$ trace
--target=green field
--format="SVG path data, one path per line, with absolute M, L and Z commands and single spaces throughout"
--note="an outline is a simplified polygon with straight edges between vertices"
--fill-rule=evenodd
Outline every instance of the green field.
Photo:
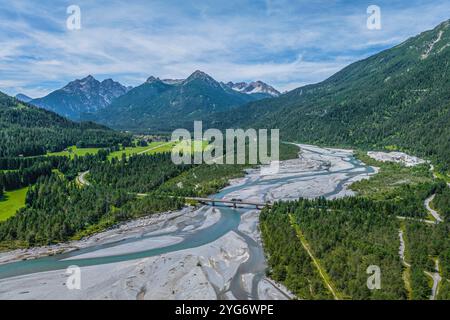
M 128 157 L 135 154 L 153 154 L 157 153 L 170 152 L 176 144 L 175 142 L 151 142 L 148 146 L 126 147 L 122 150 L 111 152 L 108 156 L 109 161 L 113 158 L 121 158 L 123 153 Z M 76 146 L 72 146 L 67 148 L 63 151 L 57 152 L 47 153 L 48 156 L 66 156 L 72 158 L 76 155 L 79 156 L 84 156 L 88 154 L 98 154 L 96 153 L 103 148 L 77 148 Z M 207 147 L 207 142 L 203 140 L 203 148 Z
M 151 154 L 160 153 L 171 152 L 172 148 L 179 142 L 151 142 L 148 146 L 142 147 L 128 147 L 123 150 L 112 152 L 108 157 L 109 160 L 115 157 L 117 158 L 121 158 L 123 153 L 128 157 L 134 154 Z M 207 141 L 202 141 L 202 148 L 205 149 L 208 145 Z M 192 147 L 193 149 L 193 144 Z
M 97 154 L 98 151 L 102 149 L 103 148 L 77 148 L 76 146 L 72 146 L 67 148 L 66 149 L 66 150 L 59 152 L 57 152 L 47 153 L 48 156 L 66 156 L 72 158 L 76 155 L 79 156 L 84 156 L 88 154 Z
M 127 147 L 122 150 L 113 152 L 109 154 L 108 159 L 117 158 L 121 158 L 124 153 L 128 157 L 134 154 L 149 154 L 165 152 L 169 152 L 173 146 L 174 145 L 173 143 L 163 142 L 152 142 L 147 146 L 131 147 Z
M 17 210 L 25 206 L 25 200 L 26 194 L 28 190 L 28 186 L 24 188 L 12 191 L 5 192 L 5 194 L 0 199 L 0 221 L 6 220 L 17 212 Z

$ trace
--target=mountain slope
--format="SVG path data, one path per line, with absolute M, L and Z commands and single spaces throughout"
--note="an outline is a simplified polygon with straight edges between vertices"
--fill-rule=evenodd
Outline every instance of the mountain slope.
M 157 78 L 151 77 L 142 85 L 131 90 L 126 94 L 114 100 L 107 110 L 100 110 L 93 119 L 115 128 L 136 130 L 169 131 L 179 127 L 188 128 L 192 127 L 194 120 L 201 120 L 211 113 L 229 110 L 229 109 L 262 98 L 257 95 L 246 94 L 238 92 L 218 82 L 208 75 L 200 71 L 196 71 L 185 80 L 161 80 Z
M 233 127 L 237 126 L 271 128 L 279 128 L 284 139 L 329 145 L 357 146 L 374 149 L 388 147 L 412 152 L 436 160 L 442 170 L 450 170 L 450 162 L 450 20 L 441 24 L 433 30 L 425 32 L 391 49 L 350 65 L 323 82 L 299 88 L 273 99 L 261 101 L 244 106 L 226 114 L 214 115 L 209 125 L 213 127 Z
M 44 97 L 31 100 L 30 103 L 54 112 L 74 120 L 80 120 L 81 114 L 95 112 L 108 106 L 112 100 L 126 93 L 130 89 L 111 79 L 107 79 L 100 82 L 90 75 L 85 78 L 71 82 L 64 87 L 51 93 Z
M 105 127 L 92 123 L 76 123 L 66 119 L 52 112 L 44 110 L 22 102 L 0 92 L 0 157 L 29 156 L 44 154 L 48 151 L 59 151 L 68 146 L 77 144 L 82 147 L 94 147 L 111 146 L 120 143 L 129 143 L 131 138 L 127 135 L 115 132 Z
M 19 93 L 19 94 L 16 95 L 15 98 L 21 101 L 27 103 L 34 99 L 24 94 Z

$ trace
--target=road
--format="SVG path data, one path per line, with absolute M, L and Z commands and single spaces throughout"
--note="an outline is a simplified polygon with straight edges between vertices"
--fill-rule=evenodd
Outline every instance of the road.
M 402 262 L 405 267 L 411 267 L 411 266 L 407 261 L 406 263 L 405 256 L 405 244 L 403 236 L 403 231 L 401 230 L 399 230 L 400 245 L 399 250 L 399 255 Z
M 444 221 L 443 220 L 437 211 L 436 211 L 430 207 L 430 204 L 434 199 L 436 195 L 437 194 L 433 194 L 433 195 L 426 199 L 424 203 L 425 206 L 427 210 L 433 217 L 436 221 L 436 223 L 440 223 Z
M 423 219 L 411 217 L 397 216 L 396 218 L 400 220 L 409 220 L 414 221 L 421 222 L 429 224 L 436 224 L 436 222 L 435 221 Z
M 435 261 L 435 271 L 436 272 L 432 273 L 425 271 L 425 274 L 432 278 L 433 280 L 432 293 L 430 297 L 430 300 L 436 300 L 436 297 L 438 293 L 438 290 L 439 284 L 442 279 L 442 278 L 439 273 L 439 261 L 437 258 Z
M 424 205 L 427 210 L 433 217 L 436 220 L 434 221 L 422 219 L 418 219 L 398 216 L 397 218 L 401 220 L 413 220 L 423 222 L 429 224 L 437 224 L 443 222 L 443 220 L 437 211 L 431 208 L 430 203 L 435 199 L 436 193 L 424 200 Z M 435 272 L 431 273 L 427 271 L 423 271 L 427 276 L 431 277 L 433 281 L 432 293 L 429 300 L 435 300 L 438 293 L 439 284 L 442 279 L 439 273 L 439 262 L 436 258 L 435 265 Z M 403 231 L 399 230 L 400 242 L 400 251 L 399 251 L 402 262 L 405 267 L 410 267 L 410 264 L 406 262 L 404 256 L 405 246 L 403 236 Z M 434 171 L 434 166 L 430 163 L 430 171 L 432 172 L 434 179 L 438 178 Z M 450 183 L 446 184 L 450 187 Z

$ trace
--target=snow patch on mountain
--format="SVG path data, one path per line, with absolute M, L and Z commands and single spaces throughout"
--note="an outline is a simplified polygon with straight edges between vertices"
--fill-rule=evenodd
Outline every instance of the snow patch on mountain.
M 232 89 L 239 92 L 247 94 L 252 94 L 263 93 L 268 94 L 275 97 L 280 95 L 280 92 L 271 86 L 261 81 L 255 81 L 250 83 L 242 82 L 234 83 L 229 81 L 226 85 Z

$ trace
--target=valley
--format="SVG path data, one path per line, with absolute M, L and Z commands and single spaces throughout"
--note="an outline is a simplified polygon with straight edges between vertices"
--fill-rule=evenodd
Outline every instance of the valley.
M 233 63 L 223 61 L 230 50 L 209 39 L 201 51 L 220 50 L 215 67 L 204 56 L 185 62 L 195 51 L 197 42 L 178 49 L 184 58 L 171 60 L 173 42 L 162 50 L 145 41 L 154 35 L 129 39 L 135 50 L 146 48 L 145 64 L 111 58 L 122 50 L 108 47 L 108 54 L 89 61 L 87 66 L 68 70 L 56 80 L 57 73 L 30 88 L 4 78 L 2 84 L 15 84 L 15 97 L 0 92 L 0 300 L 450 300 L 450 19 L 430 29 L 393 45 L 373 39 L 375 53 L 355 44 L 332 62 L 323 61 L 323 52 L 314 47 L 314 57 L 292 56 L 295 41 L 286 36 L 289 52 L 277 52 L 282 42 L 250 42 L 250 29 L 232 43 L 249 42 Z M 211 151 L 211 159 L 231 158 L 230 163 L 197 161 L 194 152 Z M 195 141 L 199 147 L 181 151 L 188 161 L 176 162 L 175 157 L 181 158 L 179 145 Z M 306 69 L 318 83 L 303 85 L 303 76 L 293 75 Z M 270 143 L 252 134 L 260 129 L 270 131 Z M 38 58 L 36 66 L 60 64 L 57 60 Z M 264 163 L 269 143 L 270 155 L 279 153 L 279 158 Z M 70 287 L 77 271 L 80 276 L 80 288 Z M 276 58 L 267 60 L 258 55 L 266 49 Z M 240 128 L 240 136 L 228 136 L 225 131 Z M 164 57 L 151 64 L 157 51 L 164 52 Z M 323 70 L 341 70 L 326 78 Z M 335 68 L 349 58 L 352 62 L 344 68 Z M 261 75 L 280 89 L 259 80 Z M 111 74 L 105 72 L 111 62 L 115 67 Z M 262 14 L 268 23 L 275 16 Z M 16 92 L 26 87 L 28 95 Z M 221 36 L 232 38 L 226 29 Z M 195 69 L 199 66 L 214 75 Z M 200 136 L 191 133 L 200 127 Z M 95 41 L 103 42 L 93 33 Z
M 0 295 L 11 298 L 30 298 L 39 296 L 45 291 L 44 297 L 77 298 L 88 299 L 97 297 L 110 298 L 130 298 L 133 293 L 141 298 L 215 299 L 236 297 L 241 299 L 280 298 L 293 297 L 286 289 L 281 296 L 279 289 L 264 279 L 265 261 L 258 229 L 258 211 L 251 209 L 235 209 L 223 207 L 202 206 L 154 216 L 123 224 L 118 228 L 98 234 L 88 239 L 48 248 L 25 250 L 1 255 L 0 261 L 9 262 L 0 266 L 0 277 L 17 277 L 1 280 L 2 288 L 7 288 Z M 251 169 L 246 176 L 233 181 L 231 185 L 212 197 L 230 199 L 238 195 L 244 200 L 258 200 L 263 201 L 288 200 L 298 196 L 315 198 L 323 195 L 329 198 L 338 198 L 352 192 L 347 189 L 348 182 L 366 178 L 375 171 L 363 166 L 351 157 L 351 153 L 343 150 L 331 150 L 305 146 L 301 158 L 282 162 L 280 175 L 260 176 L 259 169 Z M 87 273 L 89 286 L 80 292 L 72 292 L 57 285 L 64 277 L 65 268 L 61 271 L 42 271 L 64 268 L 72 264 L 82 266 L 83 273 Z M 48 284 L 48 289 L 39 288 L 23 288 L 26 283 L 37 283 L 29 277 L 37 277 Z M 55 252 L 55 248 L 64 254 L 15 263 L 14 259 L 32 258 L 35 253 L 39 258 L 47 252 Z M 121 272 L 133 274 L 139 270 L 141 275 L 126 285 L 122 281 Z M 112 278 L 101 276 L 106 263 L 110 263 L 109 268 L 121 271 Z M 306 188 L 315 178 L 322 188 Z M 15 294 L 14 286 L 21 287 L 27 294 Z M 293 195 L 294 190 L 303 190 L 301 195 Z M 177 265 L 182 267 L 176 272 L 171 272 Z M 19 276 L 18 272 L 34 273 Z M 114 286 L 120 291 L 113 291 Z M 139 291 L 144 286 L 145 290 Z

